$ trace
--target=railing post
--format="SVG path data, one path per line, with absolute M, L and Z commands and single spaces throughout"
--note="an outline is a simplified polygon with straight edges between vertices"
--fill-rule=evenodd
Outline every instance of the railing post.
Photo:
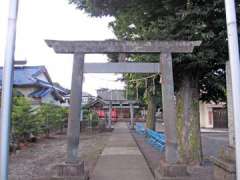
M 108 127 L 106 128 L 111 128 L 112 124 L 112 102 L 109 102 L 109 106 L 108 119 Z
M 130 119 L 131 125 L 131 129 L 134 129 L 134 108 L 133 103 L 130 103 Z

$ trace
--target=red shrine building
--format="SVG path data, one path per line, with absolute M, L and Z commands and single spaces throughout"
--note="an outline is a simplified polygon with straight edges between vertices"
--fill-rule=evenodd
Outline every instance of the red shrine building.
M 111 114 L 111 118 L 113 122 L 120 121 L 128 121 L 130 117 L 130 104 L 133 104 L 134 109 L 136 115 L 136 110 L 139 109 L 139 103 L 136 101 L 131 100 L 127 100 L 124 95 L 126 91 L 122 90 L 111 90 L 103 88 L 98 90 L 97 91 L 97 98 L 93 101 L 86 105 L 88 107 L 95 111 L 98 115 L 100 119 L 106 119 L 108 116 L 110 106 L 112 109 Z

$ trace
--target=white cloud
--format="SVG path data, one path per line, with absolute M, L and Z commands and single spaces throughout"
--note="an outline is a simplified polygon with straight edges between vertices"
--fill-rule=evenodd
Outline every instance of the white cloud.
M 48 48 L 43 39 L 72 40 L 102 40 L 115 38 L 114 34 L 108 27 L 108 23 L 114 19 L 110 17 L 100 18 L 92 18 L 85 14 L 81 11 L 76 9 L 73 5 L 69 5 L 67 0 L 43 0 L 39 1 L 33 0 L 20 0 L 19 7 L 19 12 L 17 30 L 16 55 L 16 59 L 27 59 L 29 65 L 45 65 L 49 71 L 50 75 L 54 81 L 61 83 L 65 87 L 70 88 L 71 81 L 72 57 L 71 55 L 63 55 L 55 54 L 52 49 Z M 84 90 L 94 94 L 96 89 L 101 87 L 114 88 L 123 88 L 123 84 L 118 82 L 111 82 L 117 77 L 113 74 L 85 74 Z M 0 1 L 0 64 L 3 65 L 4 44 L 6 33 L 8 6 L 5 1 Z M 106 62 L 105 56 L 101 55 L 86 55 L 86 62 Z M 95 77 L 102 77 L 96 81 Z

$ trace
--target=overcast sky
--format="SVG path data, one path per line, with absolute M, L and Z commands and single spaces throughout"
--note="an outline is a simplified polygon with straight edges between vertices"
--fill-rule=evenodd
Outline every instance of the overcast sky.
M 110 28 L 108 28 L 108 23 L 114 19 L 110 17 L 100 18 L 94 18 L 90 17 L 74 7 L 74 5 L 69 5 L 67 0 L 19 0 L 19 8 L 17 30 L 16 52 L 15 56 L 17 60 L 27 59 L 27 65 L 44 65 L 46 66 L 53 81 L 58 82 L 66 88 L 70 88 L 71 81 L 72 61 L 72 55 L 55 54 L 52 49 L 46 46 L 44 39 L 69 40 L 103 40 L 116 38 Z M 122 75 L 106 74 L 86 74 L 83 87 L 84 91 L 97 95 L 95 89 L 106 87 L 104 88 L 119 89 L 123 88 L 124 84 L 119 82 L 115 82 L 113 81 Z M 4 49 L 6 36 L 8 9 L 9 4 L 6 4 L 7 1 L 0 1 L 0 65 L 3 65 L 4 57 Z M 106 62 L 106 57 L 103 55 L 86 55 L 86 62 Z

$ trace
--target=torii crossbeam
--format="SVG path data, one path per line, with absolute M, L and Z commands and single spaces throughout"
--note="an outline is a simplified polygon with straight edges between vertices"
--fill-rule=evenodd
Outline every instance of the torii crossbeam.
M 193 50 L 195 46 L 199 46 L 201 43 L 201 41 L 118 41 L 114 40 L 100 41 L 64 41 L 46 40 L 46 43 L 55 50 L 56 53 L 66 54 L 85 53 L 87 54 L 92 53 L 96 54 L 99 53 L 157 53 L 161 52 L 168 53 L 191 53 Z
M 160 64 L 158 63 L 135 63 L 126 62 L 122 63 L 85 63 L 84 66 L 84 73 L 160 73 Z

